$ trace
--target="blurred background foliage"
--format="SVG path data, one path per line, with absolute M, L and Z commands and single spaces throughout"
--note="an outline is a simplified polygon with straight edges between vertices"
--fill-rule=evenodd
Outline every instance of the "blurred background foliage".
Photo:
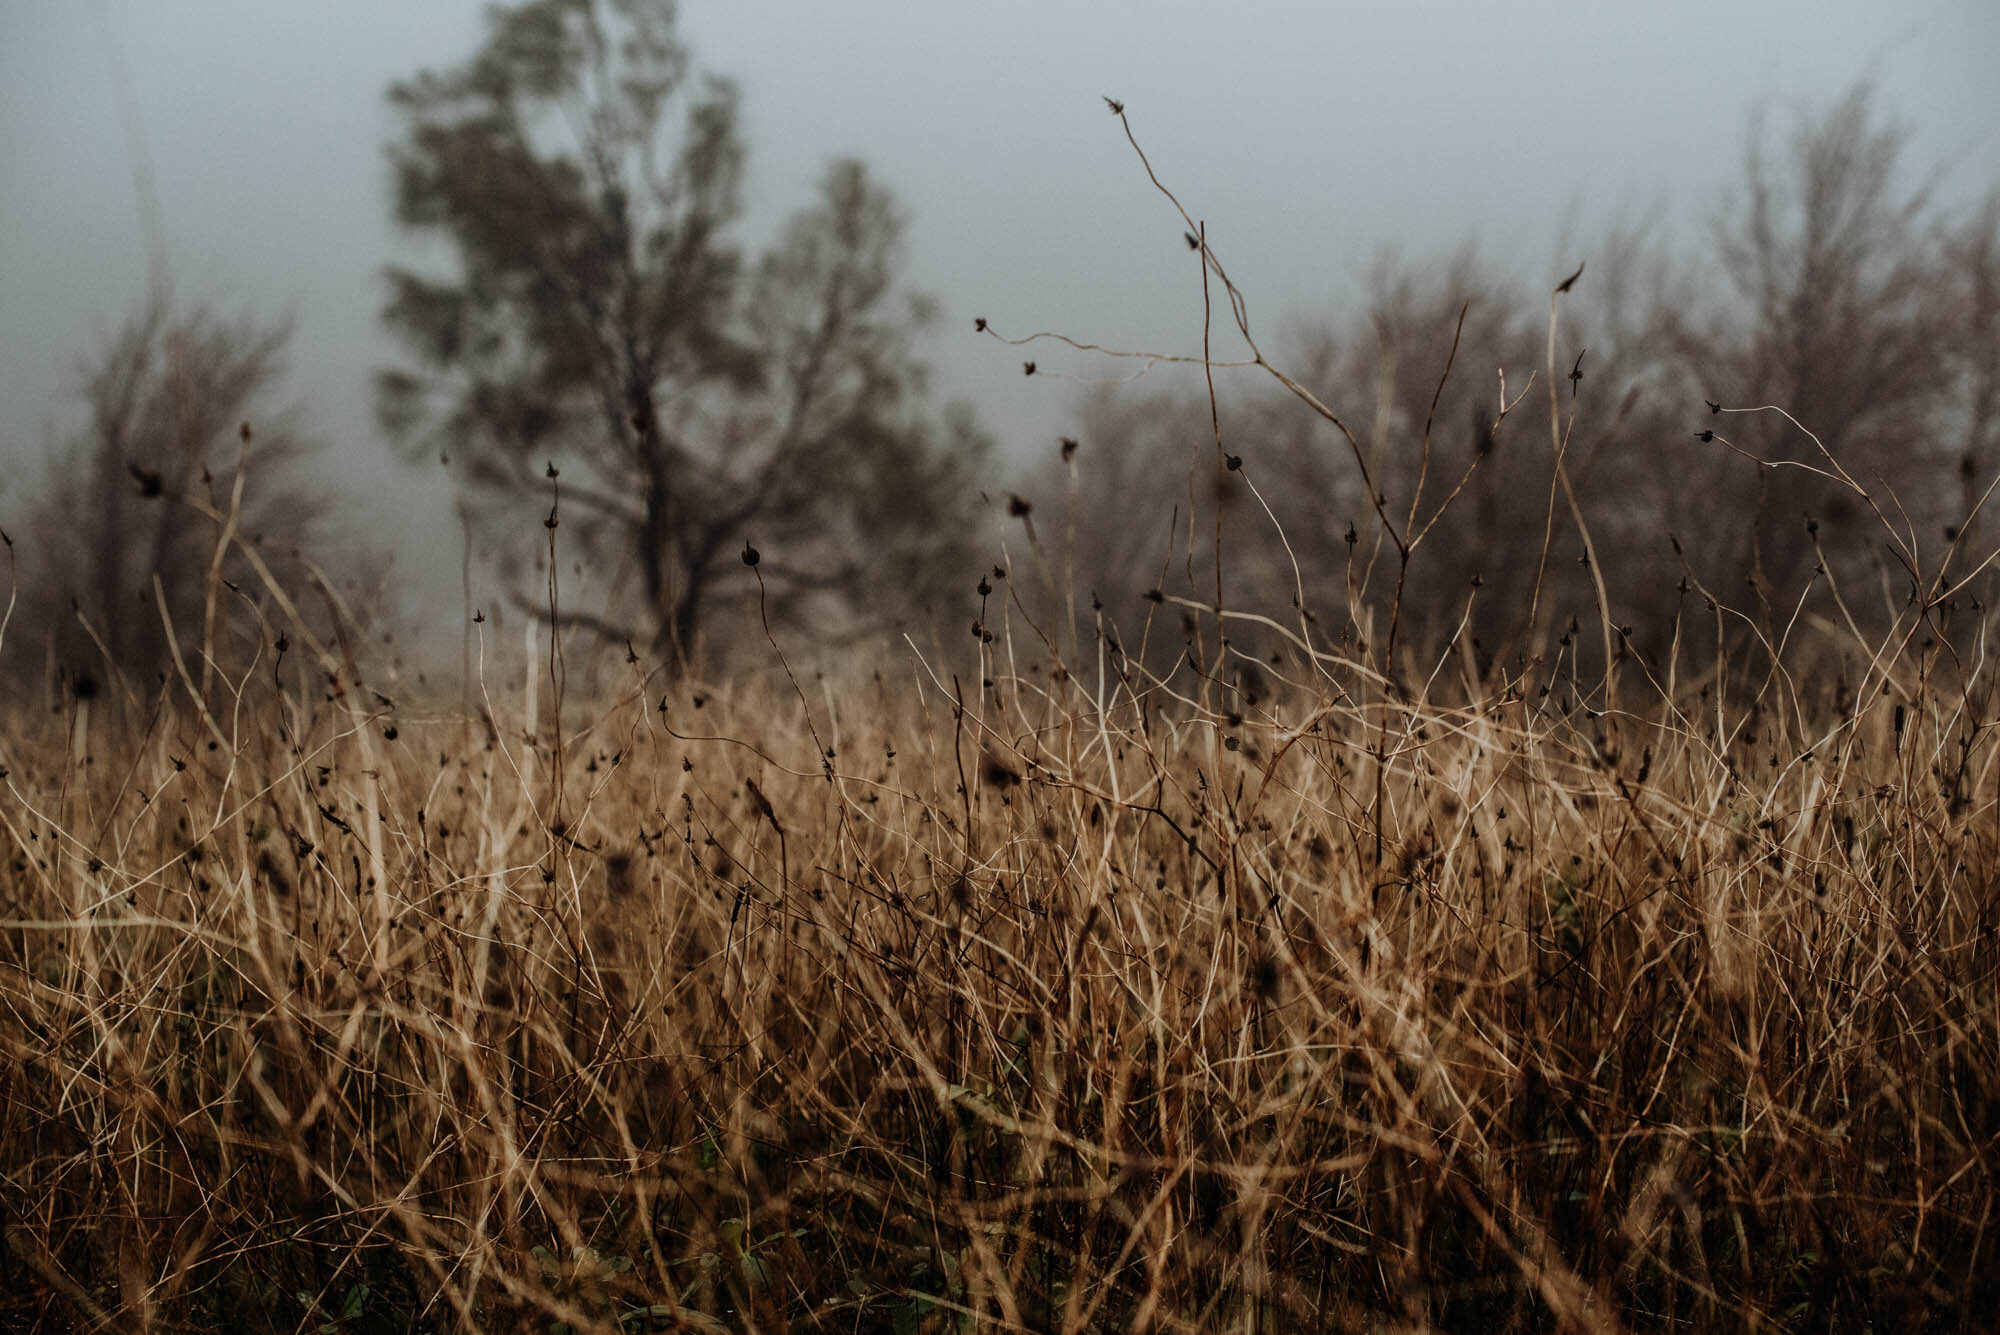
M 1198 368 L 1086 365 L 1066 440 L 999 451 L 965 404 L 942 399 L 924 362 L 935 305 L 905 281 L 905 207 L 855 158 L 828 164 L 815 197 L 758 250 L 745 242 L 740 91 L 696 66 L 668 3 L 538 0 L 492 10 L 483 43 L 456 66 L 417 72 L 391 87 L 393 211 L 425 262 L 389 266 L 383 321 L 397 348 L 378 374 L 378 419 L 406 460 L 447 469 L 463 526 L 467 671 L 476 615 L 556 624 L 672 674 L 726 671 L 763 647 L 765 618 L 804 653 L 893 646 L 907 633 L 929 652 L 965 653 L 981 572 L 1033 545 L 1037 571 L 1010 590 L 1044 627 L 1106 615 L 1163 670 L 1190 644 L 1188 625 L 1149 596 L 1312 616 L 1329 642 L 1365 648 L 1389 606 L 1403 646 L 1439 643 L 1462 625 L 1478 666 L 1595 652 L 1571 633 L 1601 616 L 1645 659 L 1735 636 L 1776 640 L 1801 617 L 1874 624 L 1927 589 L 1985 606 L 1980 500 L 2000 464 L 2000 194 L 1972 207 L 1939 204 L 1902 128 L 1863 83 L 1817 106 L 1757 119 L 1734 183 L 1708 201 L 1706 231 L 1689 241 L 1640 218 L 1573 246 L 1586 271 L 1564 298 L 1553 349 L 1546 294 L 1507 278 L 1477 250 L 1380 262 L 1364 308 L 1293 318 L 1272 356 L 1354 429 L 1360 452 L 1264 376 L 1217 371 L 1219 453 Z M 346 581 L 372 630 L 398 631 L 393 542 L 313 486 L 312 435 L 300 414 L 274 399 L 288 326 L 179 303 L 160 273 L 125 325 L 84 361 L 77 384 L 89 424 L 11 499 L 19 596 L 0 663 L 51 703 L 111 676 L 155 682 L 169 670 L 169 623 L 219 670 L 254 657 L 262 597 L 235 555 L 213 555 L 225 524 Z M 239 423 L 257 428 L 245 487 L 233 502 Z M 1868 495 L 1829 477 L 1809 430 Z M 1717 416 L 1705 404 L 1788 412 Z M 1279 296 L 1249 291 L 1254 320 Z

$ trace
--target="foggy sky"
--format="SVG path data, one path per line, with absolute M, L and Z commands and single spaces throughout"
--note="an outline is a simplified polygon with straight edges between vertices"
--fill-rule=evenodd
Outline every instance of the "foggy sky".
M 1911 164 L 1941 168 L 1940 195 L 1968 201 L 2000 185 L 2000 5 L 1983 0 L 1886 5 L 1860 0 L 1682 0 L 1666 5 L 1418 0 L 1403 4 L 1017 3 L 1002 6 L 878 0 L 833 4 L 687 0 L 681 26 L 698 66 L 740 82 L 750 163 L 743 242 L 766 240 L 811 194 L 830 157 L 858 154 L 898 193 L 909 215 L 909 276 L 942 307 L 926 343 L 941 394 L 971 398 L 1010 459 L 1050 447 L 1076 391 L 1057 378 L 1023 378 L 1018 355 L 970 332 L 974 314 L 1011 333 L 1053 328 L 1096 342 L 1183 353 L 1200 347 L 1201 277 L 1101 97 L 1121 97 L 1156 168 L 1200 219 L 1265 331 L 1352 301 L 1385 248 L 1419 261 L 1473 240 L 1496 269 L 1542 284 L 1585 257 L 1593 223 L 1650 212 L 1691 233 L 1739 173 L 1750 108 L 1766 100 L 1777 124 L 1871 76 L 1881 109 L 1912 128 Z M 398 128 L 382 97 L 389 81 L 464 59 L 482 37 L 481 5 L 464 1 L 0 0 L 0 527 L 18 525 L 40 458 L 78 424 L 77 362 L 144 295 L 148 245 L 112 69 L 125 64 L 180 297 L 297 321 L 289 392 L 305 405 L 333 475 L 432 609 L 456 615 L 457 539 L 440 476 L 396 461 L 372 424 L 370 372 L 398 355 L 378 324 L 383 265 L 421 257 L 392 225 L 384 144 Z M 1119 370 L 1037 350 L 1043 366 L 1104 376 Z

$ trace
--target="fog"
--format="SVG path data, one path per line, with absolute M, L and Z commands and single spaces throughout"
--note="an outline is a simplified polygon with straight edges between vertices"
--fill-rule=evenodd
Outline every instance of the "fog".
M 1566 4 L 1237 5 L 1122 3 L 950 6 L 874 0 L 838 6 L 687 3 L 681 26 L 698 66 L 740 82 L 751 160 L 742 240 L 754 246 L 807 198 L 830 157 L 857 154 L 894 188 L 909 214 L 909 277 L 940 302 L 927 345 L 940 394 L 970 398 L 1009 459 L 1047 447 L 1068 419 L 1076 391 L 1058 375 L 1024 380 L 1017 355 L 971 332 L 975 314 L 1010 333 L 1054 328 L 1102 343 L 1182 352 L 1199 348 L 1201 290 L 1172 213 L 1153 190 L 1101 98 L 1122 98 L 1155 166 L 1199 218 L 1266 329 L 1352 301 L 1385 250 L 1420 260 L 1473 240 L 1497 270 L 1539 283 L 1574 268 L 1595 228 L 1618 216 L 1654 215 L 1691 234 L 1739 172 L 1752 110 L 1791 117 L 1868 78 L 1884 111 L 1909 125 L 1911 162 L 1935 166 L 1942 197 L 1973 199 L 2000 182 L 2000 8 L 1982 0 L 1889 7 L 1852 0 L 1616 6 Z M 77 425 L 76 363 L 144 295 L 150 244 L 141 179 L 152 180 L 166 261 L 183 298 L 296 320 L 288 388 L 322 441 L 332 481 L 397 559 L 418 608 L 455 608 L 458 547 L 441 474 L 396 459 L 373 422 L 369 374 L 398 354 L 379 326 L 383 265 L 423 258 L 392 224 L 383 147 L 396 126 L 382 94 L 392 80 L 464 59 L 482 36 L 481 5 L 450 0 L 312 5 L 230 0 L 178 4 L 11 0 L 0 14 L 0 312 L 0 525 L 29 503 L 41 459 Z M 1046 356 L 1049 371 L 1105 374 L 1084 359 Z

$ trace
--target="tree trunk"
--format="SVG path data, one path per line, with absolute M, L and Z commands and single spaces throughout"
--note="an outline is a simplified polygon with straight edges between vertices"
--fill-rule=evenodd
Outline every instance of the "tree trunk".
M 677 587 L 671 466 L 668 449 L 660 434 L 650 387 L 635 381 L 627 389 L 629 424 L 635 435 L 635 453 L 644 478 L 643 515 L 637 532 L 647 611 L 655 623 L 653 650 L 664 659 L 670 676 L 680 677 L 686 669 L 694 616 L 685 589 Z

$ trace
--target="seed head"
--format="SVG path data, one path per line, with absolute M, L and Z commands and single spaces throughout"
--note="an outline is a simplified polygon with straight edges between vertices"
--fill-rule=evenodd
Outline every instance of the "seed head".
M 982 777 L 989 786 L 1004 789 L 1020 783 L 1021 775 L 1003 760 L 989 752 L 983 756 Z
M 1268 1003 L 1276 1000 L 1280 989 L 1281 978 L 1277 958 L 1267 949 L 1259 948 L 1252 954 L 1246 969 L 1245 986 L 1248 993 L 1259 1003 Z

